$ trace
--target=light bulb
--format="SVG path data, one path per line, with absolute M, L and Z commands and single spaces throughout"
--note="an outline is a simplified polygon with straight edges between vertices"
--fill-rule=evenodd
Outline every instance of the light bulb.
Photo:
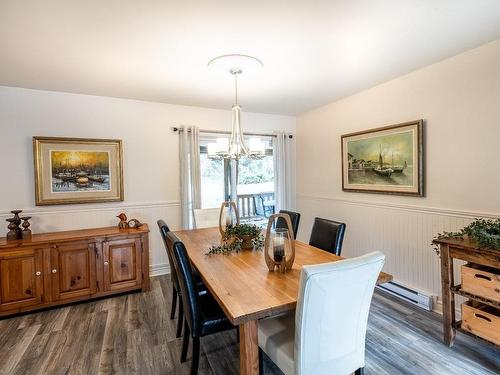
M 209 156 L 215 156 L 217 152 L 217 143 L 213 142 L 215 143 L 209 143 L 207 146 L 207 151 Z
M 228 138 L 217 138 L 216 141 L 216 152 L 227 152 L 229 147 L 229 142 Z

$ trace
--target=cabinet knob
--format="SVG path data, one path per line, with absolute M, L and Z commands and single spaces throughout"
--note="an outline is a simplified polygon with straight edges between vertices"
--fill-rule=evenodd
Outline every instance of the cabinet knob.
M 57 273 L 57 269 L 52 269 L 52 273 L 54 274 Z
M 107 262 L 106 260 L 104 263 L 105 266 L 108 266 L 109 264 L 108 260 Z
M 41 274 L 40 270 L 39 272 L 38 270 L 35 274 L 36 276 L 40 276 Z

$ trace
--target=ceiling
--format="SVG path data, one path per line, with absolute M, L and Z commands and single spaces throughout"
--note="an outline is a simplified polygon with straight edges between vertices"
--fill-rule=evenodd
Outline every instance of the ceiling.
M 338 99 L 493 40 L 500 38 L 500 0 L 405 0 L 255 1 L 93 0 L 0 0 L 0 85 L 13 86 L 218 108 L 229 108 L 233 101 L 233 83 L 229 74 L 217 74 L 206 67 L 210 59 L 221 54 L 238 53 L 253 55 L 262 60 L 265 66 L 258 75 L 244 75 L 240 80 L 240 101 L 244 111 L 294 115 Z

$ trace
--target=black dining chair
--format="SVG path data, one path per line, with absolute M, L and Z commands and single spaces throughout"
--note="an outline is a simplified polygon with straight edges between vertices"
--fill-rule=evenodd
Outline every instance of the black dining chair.
M 172 285 L 172 298 L 170 319 L 174 319 L 177 302 L 179 299 L 179 306 L 177 328 L 176 337 L 180 337 L 182 332 L 182 327 L 184 318 L 183 313 L 182 294 L 179 286 L 178 277 L 174 265 L 173 250 L 171 244 L 168 243 L 167 234 L 171 231 L 165 221 L 160 219 L 157 222 L 162 237 L 164 242 L 165 249 L 167 253 L 168 260 L 170 269 L 170 274 Z
M 284 210 L 280 210 L 279 213 L 288 214 L 291 220 L 291 222 L 294 234 L 294 237 L 296 240 L 298 231 L 300 219 L 301 216 L 300 213 Z M 287 229 L 287 226 L 285 221 L 283 218 L 279 217 L 276 221 L 276 228 L 282 228 Z
M 198 370 L 200 351 L 200 338 L 215 333 L 224 331 L 235 328 L 230 322 L 212 295 L 208 293 L 200 294 L 193 276 L 192 269 L 184 244 L 179 240 L 175 234 L 170 231 L 167 235 L 168 241 L 173 244 L 174 254 L 174 266 L 179 278 L 179 283 L 183 297 L 182 300 L 184 307 L 184 316 L 185 316 L 183 341 L 181 357 L 181 363 L 186 361 L 190 337 L 193 339 L 193 345 L 191 369 L 191 375 L 197 374 Z
M 338 222 L 326 219 L 316 217 L 313 226 L 309 242 L 309 245 L 325 250 L 339 256 L 341 255 L 342 245 L 346 227 L 345 223 Z

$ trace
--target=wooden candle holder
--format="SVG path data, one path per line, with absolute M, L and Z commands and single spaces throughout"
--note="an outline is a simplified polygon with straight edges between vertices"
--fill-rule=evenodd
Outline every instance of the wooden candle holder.
M 222 228 L 225 228 L 225 224 L 222 223 L 223 215 L 225 206 L 233 209 L 236 217 L 236 224 L 234 225 L 239 225 L 240 223 L 239 213 L 235 202 L 231 201 L 226 201 L 221 204 L 221 206 L 219 214 L 219 230 L 222 237 L 224 238 L 226 234 L 226 231 Z
M 8 228 L 9 230 L 6 237 L 8 242 L 9 241 L 22 239 L 22 230 L 20 227 L 21 221 L 21 217 L 20 219 L 19 214 L 23 211 L 21 210 L 14 210 L 10 212 L 15 215 L 14 216 L 13 218 L 6 219 L 7 222 L 9 222 Z
M 266 233 L 264 246 L 265 260 L 269 270 L 273 272 L 276 267 L 282 272 L 286 272 L 286 271 L 291 269 L 293 265 L 295 257 L 295 241 L 293 238 L 293 228 L 289 214 L 277 213 L 279 214 L 274 214 L 269 217 Z M 285 259 L 281 262 L 276 262 L 270 254 L 270 250 L 272 250 L 273 244 L 271 240 L 271 231 L 274 223 L 277 218 L 283 218 L 287 226 L 290 242 L 291 243 L 290 248 L 291 253 L 287 260 L 285 251 L 284 255 Z
M 31 217 L 32 216 L 24 216 L 26 217 L 21 217 L 21 220 L 23 220 L 22 226 L 23 228 L 22 232 L 21 237 L 23 240 L 27 240 L 31 239 L 32 235 L 32 231 L 29 229 L 30 225 L 29 219 L 30 221 Z

